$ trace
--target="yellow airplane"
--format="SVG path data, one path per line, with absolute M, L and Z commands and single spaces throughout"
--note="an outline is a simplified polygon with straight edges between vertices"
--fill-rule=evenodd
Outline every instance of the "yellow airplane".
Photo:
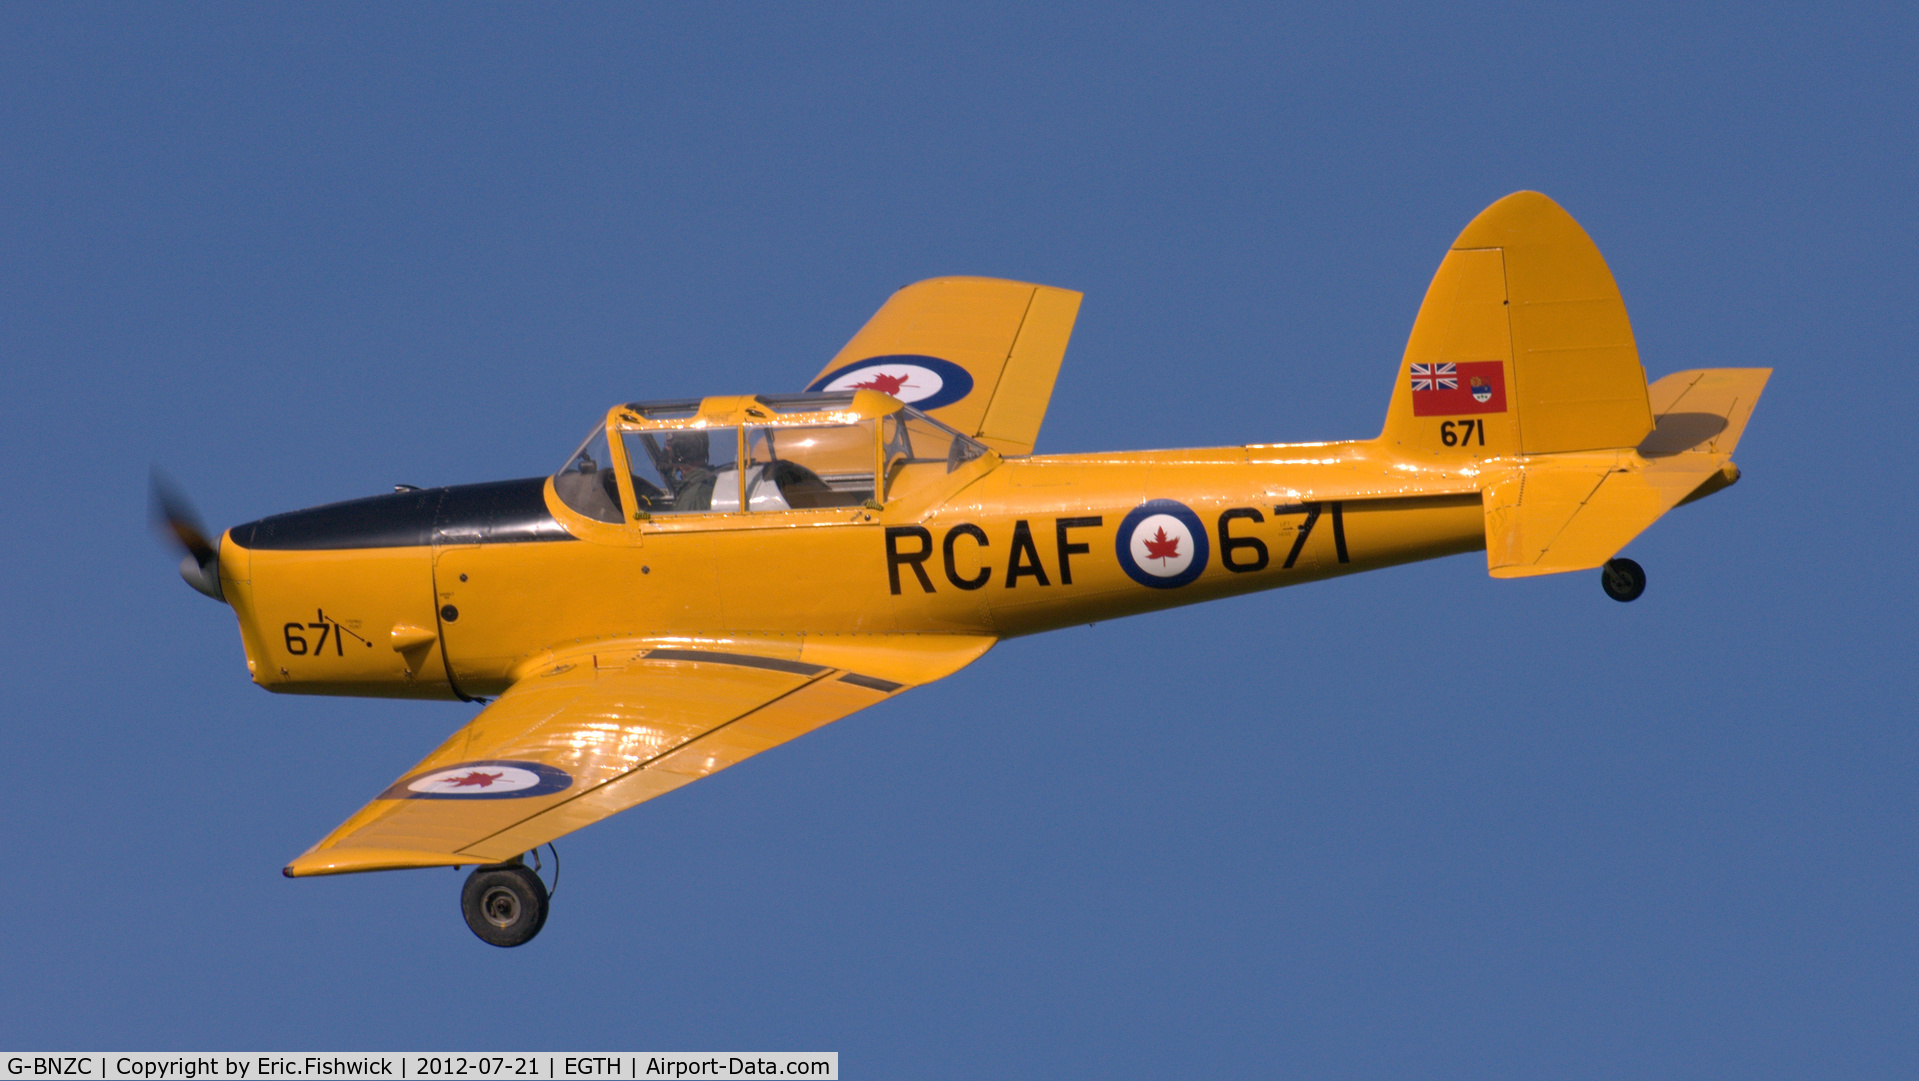
M 1494 578 L 1599 569 L 1606 594 L 1630 602 L 1645 588 L 1642 569 L 1615 554 L 1664 512 L 1736 481 L 1731 456 L 1770 370 L 1693 369 L 1647 384 L 1621 295 L 1597 248 L 1571 216 L 1544 195 L 1521 191 L 1498 201 L 1467 225 L 1441 263 L 1416 318 L 1380 436 L 1358 441 L 1063 455 L 1032 454 L 1081 298 L 1069 290 L 984 278 L 937 278 L 899 290 L 801 392 L 616 404 L 555 476 L 388 494 L 262 518 L 208 540 L 182 502 L 157 487 L 160 510 L 187 553 L 180 572 L 194 588 L 233 607 L 253 682 L 274 692 L 488 701 L 474 719 L 283 870 L 290 877 L 434 866 L 474 866 L 461 895 L 466 922 L 483 941 L 506 947 L 530 941 L 547 918 L 547 887 L 524 857 L 561 836 L 965 666 L 1004 638 L 1483 548 Z

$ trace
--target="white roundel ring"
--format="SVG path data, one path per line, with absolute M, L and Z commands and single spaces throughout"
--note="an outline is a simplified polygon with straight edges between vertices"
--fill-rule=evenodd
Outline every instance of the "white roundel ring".
M 427 772 L 398 781 L 380 798 L 395 799 L 484 799 L 523 798 L 548 794 L 569 788 L 573 780 L 565 771 L 540 763 L 526 761 L 488 760 L 464 763 Z
M 1160 499 L 1147 502 L 1134 509 L 1121 521 L 1115 540 L 1117 558 L 1123 570 L 1137 583 L 1153 588 L 1176 588 L 1192 582 L 1204 571 L 1209 558 L 1210 546 L 1204 525 L 1191 509 L 1176 501 Z
M 867 358 L 841 367 L 823 376 L 806 389 L 811 392 L 871 389 L 886 393 L 922 410 L 934 410 L 961 400 L 974 390 L 972 377 L 962 366 L 940 358 L 918 355 L 888 355 Z

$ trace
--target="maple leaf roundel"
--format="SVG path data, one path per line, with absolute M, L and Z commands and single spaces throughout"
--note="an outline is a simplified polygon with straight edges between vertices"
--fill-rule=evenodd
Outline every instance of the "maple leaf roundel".
M 559 768 L 531 761 L 485 760 L 444 767 L 401 779 L 380 796 L 384 799 L 488 799 L 521 798 L 544 795 L 564 790 L 572 785 L 572 777 Z
M 966 369 L 950 361 L 932 356 L 900 354 L 871 357 L 842 366 L 824 375 L 807 388 L 808 392 L 869 389 L 888 394 L 924 411 L 930 411 L 960 401 L 973 391 L 974 381 Z
M 1122 520 L 1116 536 L 1116 554 L 1123 570 L 1137 583 L 1153 588 L 1176 588 L 1192 582 L 1205 570 L 1210 553 L 1207 534 L 1199 518 L 1191 509 L 1175 500 L 1150 500 L 1137 507 Z

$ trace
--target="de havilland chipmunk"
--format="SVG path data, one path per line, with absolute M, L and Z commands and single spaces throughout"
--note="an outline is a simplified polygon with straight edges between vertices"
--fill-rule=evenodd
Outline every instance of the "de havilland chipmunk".
M 1032 453 L 1080 303 L 1075 291 L 987 278 L 933 278 L 898 291 L 802 391 L 615 404 L 555 476 L 391 493 L 267 517 L 207 538 L 181 500 L 159 490 L 158 507 L 186 553 L 180 572 L 198 591 L 232 606 L 254 683 L 275 692 L 487 701 L 472 720 L 283 870 L 290 877 L 438 866 L 474 867 L 461 894 L 466 922 L 483 941 L 509 947 L 530 940 L 546 921 L 548 889 L 523 857 L 559 837 L 966 666 L 1004 638 L 1480 549 L 1496 579 L 1600 568 L 1606 594 L 1630 602 L 1645 588 L 1642 569 L 1616 553 L 1665 512 L 1736 481 L 1731 455 L 1770 373 L 1750 367 L 1680 371 L 1648 385 L 1614 277 L 1586 232 L 1550 198 L 1520 191 L 1478 214 L 1447 251 L 1416 316 L 1379 437 L 1341 442 L 1056 455 Z

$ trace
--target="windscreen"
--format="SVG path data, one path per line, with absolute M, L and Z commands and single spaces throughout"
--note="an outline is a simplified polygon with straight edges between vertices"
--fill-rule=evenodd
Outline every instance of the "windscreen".
M 953 429 L 909 407 L 884 418 L 883 436 L 889 468 L 898 460 L 911 464 L 931 462 L 943 462 L 948 473 L 986 453 L 984 446 Z
M 605 427 L 601 425 L 594 428 L 580 448 L 554 480 L 557 494 L 568 507 L 585 516 L 602 522 L 617 523 L 624 520 L 616 473 L 612 464 Z

